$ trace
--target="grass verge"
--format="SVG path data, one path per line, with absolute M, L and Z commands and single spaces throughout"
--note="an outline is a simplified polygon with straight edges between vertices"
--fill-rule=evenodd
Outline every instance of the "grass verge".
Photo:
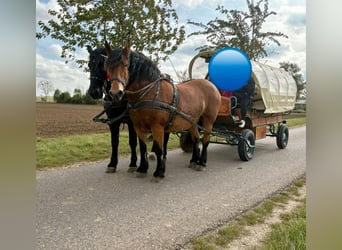
M 271 215 L 275 208 L 280 208 L 291 200 L 295 200 L 299 196 L 298 189 L 306 184 L 305 178 L 296 181 L 290 186 L 283 191 L 267 199 L 253 209 L 216 230 L 205 235 L 194 238 L 185 249 L 202 250 L 208 249 L 212 250 L 225 249 L 229 249 L 229 244 L 234 240 L 249 234 L 247 227 L 263 223 L 267 217 Z M 262 245 L 252 249 L 260 249 L 264 250 L 277 249 L 305 249 L 306 245 L 306 204 L 305 199 L 300 201 L 300 205 L 290 212 L 281 214 L 281 222 L 274 225 L 273 224 L 271 233 L 264 239 Z
M 36 164 L 37 168 L 54 167 L 63 166 L 85 161 L 93 161 L 105 159 L 110 157 L 111 154 L 110 133 L 102 133 L 98 134 L 76 135 L 54 138 L 36 138 Z M 130 154 L 130 150 L 128 140 L 128 132 L 121 130 L 120 134 L 119 155 L 126 156 Z M 303 118 L 288 119 L 286 124 L 290 127 L 301 125 L 306 123 L 306 117 L 301 117 Z M 171 133 L 168 145 L 169 150 L 179 147 L 179 139 L 177 135 Z M 151 141 L 148 145 L 148 149 L 150 150 L 152 144 Z M 138 146 L 136 150 L 140 150 Z
M 104 133 L 100 134 L 76 135 L 54 138 L 36 138 L 36 164 L 37 168 L 51 167 L 55 167 L 67 165 L 83 161 L 94 161 L 109 158 L 111 154 L 110 133 Z M 120 131 L 119 156 L 125 156 L 130 154 L 130 150 L 128 140 L 128 132 Z M 171 133 L 168 145 L 168 149 L 179 148 L 179 139 L 177 135 Z M 148 142 L 148 149 L 152 148 L 152 142 Z M 137 152 L 139 152 L 139 147 L 137 147 Z

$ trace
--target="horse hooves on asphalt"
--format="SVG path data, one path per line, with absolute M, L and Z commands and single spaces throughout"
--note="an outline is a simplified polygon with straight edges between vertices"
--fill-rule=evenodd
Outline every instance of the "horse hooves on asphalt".
M 139 171 L 136 175 L 137 178 L 145 178 L 147 175 L 147 173 L 139 173 Z
M 128 173 L 132 173 L 136 171 L 136 167 L 132 167 L 130 166 L 127 171 Z
M 205 171 L 205 166 L 201 165 L 197 165 L 193 168 L 197 171 Z
M 190 165 L 189 163 L 188 168 L 196 168 L 197 165 L 196 162 L 190 162 Z
M 106 173 L 115 173 L 116 171 L 116 167 L 107 167 L 105 174 Z
M 152 183 L 159 183 L 165 178 L 159 177 L 153 177 L 151 180 Z

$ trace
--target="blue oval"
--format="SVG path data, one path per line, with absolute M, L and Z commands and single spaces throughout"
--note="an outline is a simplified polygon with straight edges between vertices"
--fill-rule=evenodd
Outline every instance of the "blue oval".
M 209 64 L 209 73 L 210 81 L 214 83 L 219 90 L 232 91 L 239 89 L 247 83 L 251 76 L 252 70 L 252 66 L 250 61 L 248 57 L 242 50 L 235 48 L 223 48 L 215 53 L 211 58 Z

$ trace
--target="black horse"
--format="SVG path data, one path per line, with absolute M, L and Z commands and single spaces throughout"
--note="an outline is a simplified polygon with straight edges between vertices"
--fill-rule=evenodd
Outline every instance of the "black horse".
M 134 129 L 133 124 L 128 114 L 127 109 L 128 102 L 127 98 L 122 98 L 120 102 L 114 103 L 109 93 L 110 87 L 104 67 L 104 63 L 107 56 L 105 48 L 98 48 L 93 50 L 91 46 L 86 46 L 89 53 L 89 60 L 88 65 L 90 72 L 90 86 L 88 92 L 91 97 L 95 99 L 101 99 L 104 93 L 104 98 L 103 102 L 106 113 L 109 120 L 113 119 L 114 122 L 108 122 L 111 134 L 111 140 L 112 152 L 110 161 L 107 167 L 106 173 L 112 173 L 116 171 L 118 160 L 119 132 L 121 123 L 125 123 L 128 125 L 129 139 L 129 143 L 131 151 L 131 157 L 128 171 L 133 172 L 137 167 L 137 156 L 136 149 L 138 137 Z M 147 151 L 146 144 L 139 139 L 140 152 L 141 158 L 140 164 L 148 164 L 147 157 Z M 167 150 L 167 143 L 169 138 L 169 134 L 165 134 L 164 153 L 163 158 L 166 159 Z M 120 119 L 116 118 L 120 117 Z

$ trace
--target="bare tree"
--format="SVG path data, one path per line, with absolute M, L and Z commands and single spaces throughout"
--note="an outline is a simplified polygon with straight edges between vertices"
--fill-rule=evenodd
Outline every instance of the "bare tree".
M 42 98 L 43 101 L 47 101 L 47 98 L 50 92 L 52 92 L 54 89 L 53 84 L 47 80 L 41 80 L 38 84 L 38 88 L 42 91 L 44 95 L 44 99 Z

